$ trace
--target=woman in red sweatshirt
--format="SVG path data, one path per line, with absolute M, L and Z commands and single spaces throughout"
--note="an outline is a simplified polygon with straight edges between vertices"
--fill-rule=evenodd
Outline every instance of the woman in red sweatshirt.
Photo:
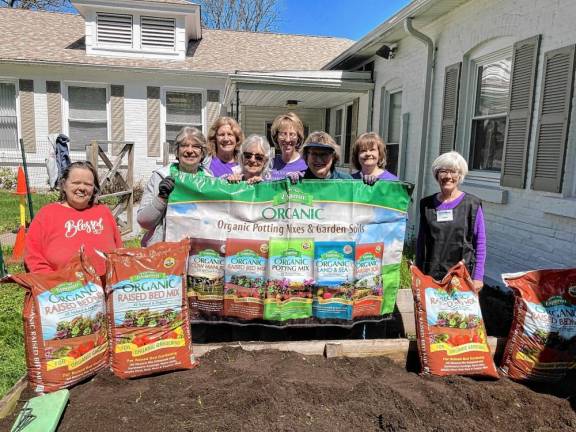
M 95 249 L 106 252 L 122 247 L 121 237 L 113 215 L 106 205 L 94 203 L 100 188 L 96 170 L 90 162 L 74 162 L 64 171 L 60 180 L 60 201 L 46 205 L 37 214 L 30 225 L 25 242 L 25 264 L 30 272 L 45 273 L 62 269 L 82 246 L 100 276 L 105 273 L 105 263 L 103 258 L 96 253 Z

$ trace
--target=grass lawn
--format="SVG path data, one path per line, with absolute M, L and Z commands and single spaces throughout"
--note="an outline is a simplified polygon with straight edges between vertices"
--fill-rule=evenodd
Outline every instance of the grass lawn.
M 0 233 L 9 232 L 18 228 L 20 223 L 19 196 L 11 192 L 3 190 L 0 190 Z M 32 193 L 32 198 L 33 208 L 35 213 L 43 206 L 48 203 L 56 201 L 58 197 L 58 193 L 53 192 L 49 193 Z M 29 220 L 28 209 L 27 203 L 25 203 L 26 209 L 27 220 Z

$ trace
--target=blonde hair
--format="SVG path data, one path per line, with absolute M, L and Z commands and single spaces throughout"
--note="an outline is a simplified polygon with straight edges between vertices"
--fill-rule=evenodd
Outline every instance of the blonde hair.
M 458 152 L 454 151 L 450 151 L 442 154 L 435 159 L 432 164 L 432 172 L 436 180 L 438 180 L 438 171 L 442 169 L 449 169 L 457 171 L 459 175 L 458 184 L 462 183 L 464 179 L 468 172 L 468 165 L 466 161 Z
M 376 145 L 379 155 L 377 164 L 379 168 L 385 167 L 387 160 L 387 151 L 386 146 L 382 138 L 376 132 L 367 132 L 360 135 L 356 140 L 352 148 L 351 162 L 355 169 L 361 170 L 361 166 L 359 160 L 359 154 L 361 151 Z
M 216 138 L 217 133 L 221 126 L 229 125 L 236 139 L 236 144 L 234 152 L 234 156 L 236 159 L 241 145 L 244 139 L 244 134 L 240 126 L 237 121 L 230 117 L 223 116 L 218 118 L 212 125 L 209 130 L 207 139 L 208 143 L 208 153 L 212 156 L 216 156 L 217 153 Z
M 298 138 L 297 142 L 296 149 L 299 149 L 302 144 L 304 140 L 304 127 L 302 122 L 300 118 L 293 112 L 290 112 L 278 115 L 274 120 L 271 127 L 271 134 L 272 140 L 275 145 L 278 145 L 277 136 L 280 129 L 286 126 L 290 126 L 293 127 L 297 134 Z

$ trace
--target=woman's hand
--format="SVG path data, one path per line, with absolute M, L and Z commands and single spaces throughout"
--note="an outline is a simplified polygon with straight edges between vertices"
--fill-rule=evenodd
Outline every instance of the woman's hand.
M 371 186 L 375 184 L 378 181 L 378 177 L 373 175 L 362 175 L 362 179 L 365 184 Z
M 163 178 L 159 184 L 159 190 L 158 197 L 167 200 L 170 194 L 173 190 L 175 186 L 175 181 L 172 177 L 168 176 L 164 178 Z
M 474 288 L 478 291 L 479 291 L 483 288 L 484 284 L 482 280 L 473 280 L 473 282 Z
M 240 183 L 238 182 L 242 181 L 242 174 L 238 173 L 239 174 L 231 174 L 226 177 L 226 180 L 230 183 Z
M 297 184 L 301 179 L 304 175 L 302 172 L 296 171 L 297 172 L 293 172 L 287 173 L 286 177 L 289 179 L 292 184 Z
M 262 177 L 260 176 L 254 176 L 247 180 L 248 185 L 249 184 L 253 184 L 258 183 L 262 181 Z

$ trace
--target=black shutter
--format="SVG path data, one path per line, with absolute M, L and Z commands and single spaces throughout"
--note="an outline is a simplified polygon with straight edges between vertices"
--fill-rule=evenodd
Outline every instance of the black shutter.
M 540 39 L 540 34 L 531 38 L 515 43 L 512 62 L 508 120 L 506 130 L 503 156 L 504 160 L 500 185 L 519 188 L 524 188 L 525 182 L 532 120 L 532 116 Z
M 447 67 L 445 69 L 443 99 L 441 131 L 439 150 L 440 154 L 454 150 L 458 109 L 458 103 L 460 79 L 461 67 L 461 62 Z
M 570 113 L 573 88 L 575 45 L 574 45 L 547 52 L 544 57 L 544 67 L 539 112 L 535 152 L 532 176 L 532 189 L 537 190 L 561 193 Z

